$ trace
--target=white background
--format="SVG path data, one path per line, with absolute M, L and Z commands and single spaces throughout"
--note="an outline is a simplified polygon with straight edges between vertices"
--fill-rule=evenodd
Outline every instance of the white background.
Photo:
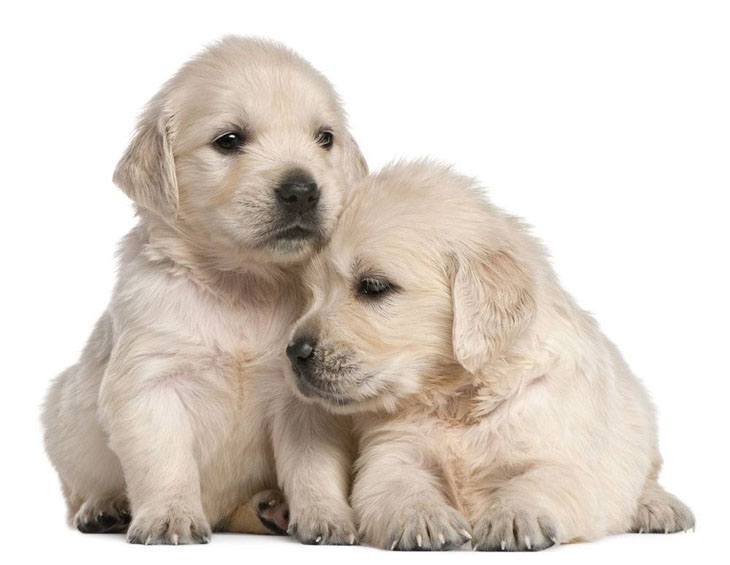
M 0 156 L 0 225 L 2 384 L 0 389 L 3 562 L 37 559 L 109 563 L 220 560 L 231 562 L 365 563 L 373 559 L 391 562 L 554 562 L 609 563 L 644 560 L 685 563 L 719 555 L 726 544 L 728 489 L 728 271 L 730 163 L 730 20 L 726 3 L 692 2 L 413 2 L 206 2 L 5 3 L 0 26 Z M 51 378 L 76 358 L 96 318 L 104 308 L 114 280 L 116 242 L 134 224 L 131 205 L 109 180 L 142 105 L 183 61 L 225 32 L 277 38 L 299 51 L 332 80 L 345 101 L 356 137 L 374 170 L 396 157 L 430 155 L 456 164 L 459 170 L 480 177 L 498 204 L 527 219 L 550 248 L 563 283 L 596 316 L 650 390 L 658 406 L 665 485 L 695 509 L 697 533 L 668 536 L 618 536 L 590 544 L 565 546 L 539 554 L 392 554 L 371 549 L 303 547 L 283 538 L 217 535 L 208 547 L 128 547 L 119 536 L 86 536 L 67 528 L 57 479 L 43 452 L 38 421 L 39 406 Z

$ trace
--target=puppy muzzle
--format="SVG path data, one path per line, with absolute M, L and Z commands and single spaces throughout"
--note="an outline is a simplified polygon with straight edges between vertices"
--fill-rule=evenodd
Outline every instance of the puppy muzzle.
M 286 350 L 293 372 L 296 378 L 296 386 L 302 396 L 309 398 L 318 398 L 339 406 L 349 405 L 352 401 L 342 389 L 340 379 L 346 375 L 347 371 L 344 366 L 345 356 L 329 355 L 336 367 L 328 367 L 324 359 L 324 351 L 318 348 L 316 339 L 311 336 L 298 336 L 290 343 Z

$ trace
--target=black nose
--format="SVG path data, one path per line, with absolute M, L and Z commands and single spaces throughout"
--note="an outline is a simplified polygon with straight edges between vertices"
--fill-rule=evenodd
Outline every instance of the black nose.
M 317 205 L 320 195 L 319 189 L 315 181 L 306 171 L 300 170 L 295 170 L 287 174 L 276 190 L 277 200 L 282 207 L 289 211 L 296 212 L 306 212 L 312 209 Z
M 286 350 L 286 353 L 289 358 L 291 363 L 294 368 L 302 368 L 311 359 L 314 351 L 315 343 L 314 339 L 307 336 L 295 338 L 289 345 Z

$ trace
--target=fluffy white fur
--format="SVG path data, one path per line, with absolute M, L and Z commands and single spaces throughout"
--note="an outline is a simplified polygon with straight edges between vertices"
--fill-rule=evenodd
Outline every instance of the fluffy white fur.
M 352 502 L 364 541 L 386 549 L 448 549 L 468 541 L 479 550 L 531 550 L 628 531 L 673 532 L 694 526 L 690 510 L 656 483 L 661 464 L 653 409 L 647 393 L 588 313 L 579 308 L 558 282 L 542 248 L 519 221 L 488 203 L 474 181 L 427 162 L 395 165 L 357 185 L 326 250 L 309 265 L 306 279 L 313 293 L 312 305 L 298 324 L 291 347 L 305 340 L 313 349 L 302 349 L 289 374 L 300 395 L 337 413 L 353 413 L 360 444 Z
M 121 244 L 118 282 L 107 311 L 100 318 L 79 361 L 55 379 L 43 413 L 47 451 L 60 476 L 72 523 L 84 531 L 124 531 L 131 511 L 128 539 L 139 544 L 207 542 L 212 529 L 261 532 L 249 500 L 255 492 L 280 484 L 290 501 L 291 525 L 301 540 L 351 544 L 355 533 L 347 497 L 350 468 L 348 430 L 341 422 L 297 401 L 283 380 L 282 357 L 292 322 L 302 313 L 300 267 L 333 229 L 347 185 L 367 173 L 365 163 L 349 133 L 337 96 L 325 78 L 292 52 L 274 43 L 227 37 L 184 66 L 152 100 L 139 121 L 138 130 L 115 173 L 115 182 L 137 203 L 139 223 Z M 308 170 L 320 187 L 319 214 L 320 240 L 282 241 L 271 236 L 277 209 L 274 187 L 293 166 Z M 212 145 L 216 137 L 232 129 L 246 134 L 243 152 L 224 155 Z M 316 143 L 321 127 L 334 133 L 334 145 L 328 150 Z

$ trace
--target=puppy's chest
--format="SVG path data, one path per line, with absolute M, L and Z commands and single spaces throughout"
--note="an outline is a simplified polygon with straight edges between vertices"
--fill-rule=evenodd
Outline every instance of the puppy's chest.
M 215 359 L 215 363 L 233 384 L 241 384 L 250 389 L 255 385 L 254 381 L 259 378 L 268 379 L 273 374 L 281 373 L 285 359 L 285 351 L 289 333 L 298 313 L 296 303 L 281 299 L 262 304 L 256 303 L 244 303 L 233 306 L 226 304 L 211 305 L 208 315 L 196 321 L 198 337 L 207 347 Z
M 269 368 L 273 365 L 280 366 L 285 359 L 285 352 L 290 330 L 295 320 L 294 311 L 281 309 L 260 309 L 253 311 L 241 312 L 231 320 L 218 339 L 218 345 L 222 353 L 227 356 L 238 372 L 256 371 Z

